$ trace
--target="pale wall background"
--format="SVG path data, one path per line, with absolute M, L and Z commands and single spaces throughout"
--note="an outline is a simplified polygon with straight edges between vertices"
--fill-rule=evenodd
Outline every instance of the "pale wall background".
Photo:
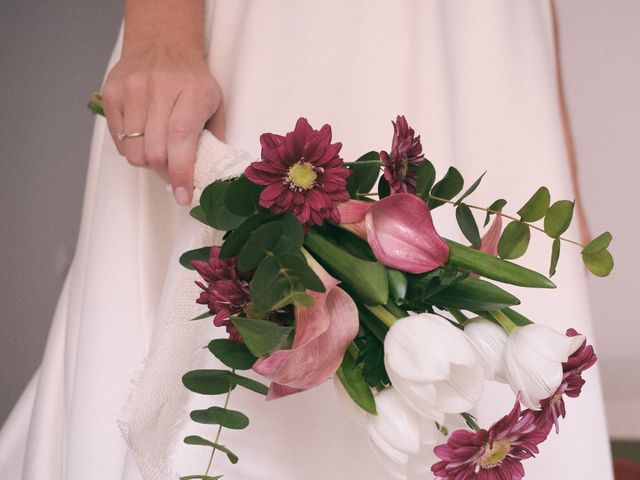
M 120 21 L 121 5 L 117 2 L 89 2 L 78 0 L 59 2 L 4 0 L 0 6 L 0 286 L 0 422 L 2 422 L 40 361 L 55 303 L 72 256 L 78 228 L 92 120 L 84 105 L 91 91 L 99 88 Z M 637 410 L 640 399 L 640 298 L 636 274 L 640 269 L 636 238 L 640 233 L 637 210 L 640 206 L 640 30 L 640 0 L 558 0 L 563 66 L 572 124 L 574 129 L 586 205 L 594 232 L 609 228 L 615 236 L 612 251 L 618 263 L 609 281 L 588 280 L 597 327 L 597 337 L 610 429 L 614 438 L 640 438 L 640 416 Z

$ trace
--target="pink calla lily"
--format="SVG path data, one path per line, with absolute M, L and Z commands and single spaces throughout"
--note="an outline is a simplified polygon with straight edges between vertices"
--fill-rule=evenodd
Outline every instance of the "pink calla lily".
M 308 263 L 325 285 L 325 293 L 306 291 L 314 300 L 314 305 L 310 307 L 295 306 L 296 333 L 291 349 L 277 351 L 258 360 L 253 367 L 254 371 L 272 380 L 266 399 L 275 399 L 312 388 L 322 383 L 331 377 L 339 367 L 348 346 L 355 337 L 359 329 L 358 311 L 355 303 L 349 295 L 337 286 L 338 281 L 329 275 L 312 257 L 307 256 Z
M 367 241 L 378 261 L 387 266 L 411 273 L 425 273 L 443 265 L 449 257 L 449 247 L 435 230 L 429 209 L 425 202 L 415 195 L 406 193 L 399 193 L 374 202 L 351 200 L 338 205 L 342 226 Z
M 483 236 L 481 240 L 481 245 L 479 250 L 490 255 L 494 256 L 498 256 L 498 250 L 497 250 L 499 241 L 502 231 L 502 219 L 501 215 L 496 215 L 490 227 L 487 231 Z

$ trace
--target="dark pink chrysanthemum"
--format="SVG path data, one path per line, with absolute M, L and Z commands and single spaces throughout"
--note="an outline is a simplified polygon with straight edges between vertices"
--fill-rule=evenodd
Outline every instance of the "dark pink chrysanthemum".
M 215 326 L 225 326 L 231 340 L 242 341 L 236 328 L 230 320 L 230 316 L 241 315 L 250 304 L 251 300 L 249 293 L 249 282 L 237 271 L 237 258 L 227 259 L 220 259 L 219 256 L 221 248 L 215 245 L 211 250 L 209 262 L 197 261 L 191 262 L 194 267 L 204 280 L 206 284 L 196 280 L 197 285 L 203 290 L 196 303 L 207 305 L 210 311 L 215 313 L 214 322 Z
M 575 398 L 579 396 L 585 381 L 582 377 L 582 373 L 596 363 L 597 357 L 592 346 L 587 344 L 585 340 L 581 346 L 562 364 L 563 368 L 563 379 L 560 385 L 554 394 L 547 399 L 541 400 L 541 410 L 535 413 L 537 422 L 541 428 L 547 428 L 548 432 L 554 425 L 556 433 L 559 433 L 559 419 L 566 417 L 566 408 L 563 395 Z M 566 331 L 566 336 L 573 337 L 579 335 L 577 331 L 571 328 Z
M 325 124 L 319 131 L 313 129 L 305 118 L 299 118 L 293 131 L 284 136 L 268 133 L 261 135 L 262 161 L 253 163 L 244 171 L 247 178 L 254 183 L 267 186 L 260 195 L 259 204 L 275 214 L 290 212 L 296 216 L 303 225 L 320 225 L 327 219 L 334 223 L 339 223 L 340 218 L 335 202 L 347 201 L 349 197 L 346 188 L 346 180 L 350 173 L 339 154 L 342 143 L 331 143 L 332 136 L 331 127 Z
M 442 460 L 433 465 L 431 469 L 437 480 L 520 480 L 525 474 L 521 461 L 531 457 L 538 453 L 538 445 L 547 438 L 547 433 L 536 425 L 534 412 L 530 411 L 520 412 L 519 396 L 512 411 L 493 425 L 489 430 L 481 429 L 476 432 L 462 429 L 454 432 L 449 438 L 447 443 L 434 448 L 435 454 Z
M 392 122 L 394 129 L 391 152 L 381 151 L 380 158 L 385 167 L 384 172 L 384 176 L 390 187 L 391 193 L 415 193 L 416 189 L 416 174 L 417 168 L 424 162 L 424 158 L 419 134 L 416 138 L 414 130 L 408 124 L 404 116 L 397 116 L 396 122 Z

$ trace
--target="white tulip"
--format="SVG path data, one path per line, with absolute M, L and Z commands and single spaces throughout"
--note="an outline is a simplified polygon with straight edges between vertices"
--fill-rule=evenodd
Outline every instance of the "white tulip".
M 367 415 L 367 431 L 375 453 L 385 467 L 395 478 L 406 479 L 408 465 L 412 456 L 420 452 L 420 419 L 413 410 L 408 407 L 394 388 L 390 387 L 377 394 L 375 398 L 376 402 L 377 415 Z
M 483 360 L 462 330 L 455 327 L 446 320 L 434 314 L 424 313 L 399 319 L 388 331 L 384 344 L 386 369 L 392 384 L 410 406 L 421 415 L 442 423 L 445 413 L 458 413 L 470 410 L 477 404 L 482 394 L 484 382 Z
M 468 321 L 465 325 L 464 331 L 468 336 L 484 360 L 488 368 L 486 372 L 488 380 L 494 380 L 506 383 L 503 366 L 503 356 L 508 336 L 506 330 L 495 323 L 481 317 L 476 317 Z
M 584 336 L 569 337 L 541 324 L 531 324 L 516 329 L 509 334 L 504 353 L 504 370 L 509 383 L 514 393 L 522 393 L 521 403 L 531 409 L 540 410 L 540 400 L 548 398 L 554 394 L 561 383 L 563 376 L 562 362 L 566 361 L 570 355 L 576 351 L 585 340 Z

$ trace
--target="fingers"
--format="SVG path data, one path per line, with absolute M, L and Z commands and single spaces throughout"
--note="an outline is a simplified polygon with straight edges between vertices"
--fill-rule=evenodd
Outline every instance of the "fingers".
M 201 97 L 196 95 L 194 91 L 183 91 L 179 96 L 171 113 L 167 128 L 168 171 L 176 200 L 180 205 L 187 205 L 191 202 L 193 187 L 193 173 L 199 137 L 214 108 L 207 102 L 203 102 Z
M 174 106 L 175 96 L 169 95 L 160 87 L 152 88 L 151 97 L 148 109 L 144 140 L 144 154 L 147 165 L 156 171 L 165 181 L 169 182 L 167 168 L 168 159 L 167 148 L 167 132 L 170 115 Z
M 124 150 L 122 141 L 117 138 L 117 134 L 123 130 L 123 121 L 122 100 L 116 88 L 115 90 L 107 81 L 102 93 L 103 105 L 109 131 L 114 143 L 116 146 L 120 155 L 124 156 Z
M 124 99 L 123 126 L 123 132 L 130 134 L 132 133 L 145 132 L 145 127 L 147 116 L 147 111 L 149 102 L 148 93 L 148 88 L 146 79 L 139 79 L 136 77 L 130 77 L 125 87 Z M 144 150 L 145 141 L 144 136 L 126 138 L 121 141 L 127 161 L 132 165 L 140 167 L 148 165 L 145 159 Z
M 217 110 L 214 115 L 210 118 L 206 124 L 205 128 L 211 132 L 217 139 L 223 142 L 225 141 L 225 127 L 224 102 L 221 98 L 220 104 Z

